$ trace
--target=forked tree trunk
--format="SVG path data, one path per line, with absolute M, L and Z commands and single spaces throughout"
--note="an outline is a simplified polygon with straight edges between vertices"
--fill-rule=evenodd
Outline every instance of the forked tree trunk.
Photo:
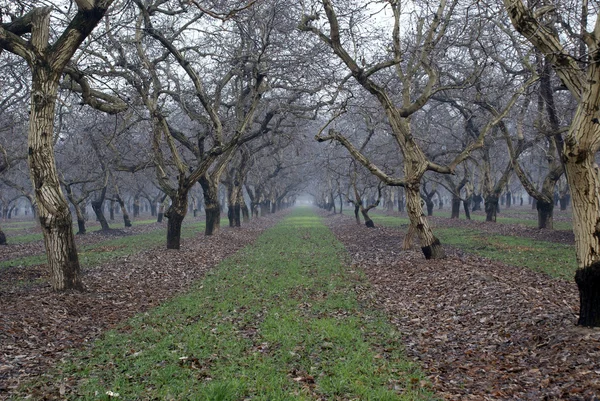
M 171 198 L 171 204 L 164 216 L 168 218 L 167 229 L 167 249 L 180 249 L 182 223 L 186 215 L 188 203 L 187 196 L 187 191 L 181 191 Z
M 434 236 L 427 219 L 423 213 L 421 203 L 421 197 L 419 191 L 419 182 L 415 184 L 406 184 L 405 189 L 407 205 L 406 206 L 408 215 L 412 225 L 416 230 L 418 234 L 422 251 L 426 259 L 440 259 L 445 257 L 445 252 L 438 238 Z

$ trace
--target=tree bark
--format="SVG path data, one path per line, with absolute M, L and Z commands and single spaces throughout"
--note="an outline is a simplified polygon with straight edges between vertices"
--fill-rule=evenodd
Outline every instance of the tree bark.
M 5 233 L 0 228 L 0 245 L 7 245 L 7 239 Z
M 457 196 L 453 194 L 452 198 L 452 202 L 451 217 L 452 218 L 458 219 L 460 215 L 460 211 L 461 201 L 460 197 Z
M 199 183 L 202 185 L 205 207 L 206 222 L 205 227 L 205 235 L 209 236 L 211 235 L 215 235 L 219 232 L 221 211 L 219 200 L 218 181 L 217 182 L 205 176 L 200 177 Z
M 486 222 L 496 222 L 498 209 L 499 209 L 499 199 L 498 195 L 490 195 L 486 196 L 485 201 Z
M 182 223 L 187 213 L 188 200 L 187 195 L 187 191 L 182 191 L 172 198 L 170 206 L 165 214 L 168 220 L 167 227 L 167 249 L 180 249 Z
M 70 210 L 59 183 L 54 154 L 53 130 L 55 105 L 60 74 L 52 71 L 43 63 L 32 65 L 32 73 L 33 79 L 31 100 L 30 123 L 28 141 L 28 158 L 32 182 L 35 189 L 36 203 L 38 207 L 38 216 L 42 229 L 48 262 L 51 273 L 51 284 L 54 290 L 60 291 L 72 289 L 83 290 L 83 285 L 81 281 L 79 261 L 75 244 Z
M 547 202 L 542 199 L 537 201 L 536 206 L 538 214 L 538 229 L 553 229 L 553 218 L 554 202 Z
M 106 231 L 110 230 L 109 225 L 105 217 L 103 203 L 104 205 L 104 195 L 105 189 L 99 198 L 91 202 L 92 208 L 96 216 L 96 218 L 101 225 L 101 230 Z
M 423 214 L 419 189 L 419 182 L 411 184 L 406 184 L 405 189 L 406 199 L 407 203 L 406 207 L 411 224 L 416 230 L 418 234 L 422 251 L 426 259 L 438 259 L 445 258 L 445 252 L 438 238 L 434 236 L 427 219 Z

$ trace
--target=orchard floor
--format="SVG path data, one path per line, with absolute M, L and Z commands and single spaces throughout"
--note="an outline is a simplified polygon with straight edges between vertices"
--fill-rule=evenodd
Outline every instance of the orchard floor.
M 401 331 L 407 352 L 423 369 L 440 398 L 450 400 L 592 400 L 600 398 L 600 330 L 577 328 L 578 295 L 575 284 L 526 269 L 502 264 L 447 248 L 448 258 L 440 261 L 425 261 L 418 246 L 408 251 L 400 250 L 404 234 L 403 229 L 358 226 L 350 216 L 326 215 L 324 221 L 347 248 L 353 268 L 365 270 L 373 288 L 364 290 L 388 315 L 391 322 Z M 60 360 L 69 356 L 70 350 L 95 339 L 101 333 L 136 313 L 146 310 L 183 291 L 226 256 L 251 243 L 281 216 L 276 215 L 256 220 L 240 230 L 225 228 L 215 237 L 185 240 L 182 251 L 154 249 L 90 268 L 85 273 L 86 293 L 54 294 L 46 284 L 16 286 L 9 291 L 0 290 L 0 399 L 10 399 L 10 394 L 19 383 L 42 374 Z M 509 226 L 512 235 L 541 236 L 529 227 Z M 28 270 L 35 276 L 44 270 L 43 266 L 25 268 L 19 280 L 26 280 Z M 566 233 L 555 242 L 570 243 Z
M 384 309 L 403 335 L 408 354 L 416 360 L 427 374 L 439 396 L 449 400 L 597 400 L 600 395 L 600 329 L 577 328 L 578 294 L 575 283 L 557 279 L 519 267 L 509 266 L 446 247 L 448 256 L 445 260 L 426 261 L 418 247 L 405 251 L 400 250 L 404 235 L 401 229 L 378 227 L 371 229 L 357 225 L 349 216 L 329 215 L 326 222 L 347 249 L 354 265 L 364 270 L 372 283 L 377 303 Z M 530 227 L 507 225 L 497 228 L 518 236 L 529 236 L 535 234 Z M 535 235 L 537 239 L 554 240 L 561 243 L 569 242 L 568 236 L 549 232 Z M 472 224 L 482 228 L 485 224 L 446 220 L 443 224 Z
M 279 214 L 255 220 L 240 229 L 223 227 L 218 235 L 210 237 L 202 235 L 183 240 L 181 250 L 168 250 L 161 246 L 82 270 L 86 292 L 54 293 L 47 283 L 47 267 L 43 265 L 24 267 L 0 268 L 0 400 L 11 399 L 11 394 L 24 381 L 40 375 L 63 358 L 68 357 L 69 351 L 97 338 L 100 334 L 137 313 L 145 311 L 184 291 L 222 260 L 255 240 L 262 232 L 276 223 L 281 218 Z M 128 231 L 114 230 L 110 235 L 131 235 L 153 229 L 147 225 Z M 79 243 L 93 243 L 105 237 L 98 233 L 85 237 L 78 237 Z M 32 250 L 44 245 L 37 244 L 25 244 Z M 26 246 L 13 246 L 20 249 Z

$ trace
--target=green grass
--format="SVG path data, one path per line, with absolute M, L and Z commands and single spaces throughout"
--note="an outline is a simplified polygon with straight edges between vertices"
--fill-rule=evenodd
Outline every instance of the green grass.
M 8 235 L 7 240 L 9 244 L 23 244 L 35 242 L 44 240 L 41 232 L 32 233 L 19 235 Z M 21 231 L 25 229 L 30 229 L 36 227 L 35 223 L 31 222 L 16 222 L 17 227 L 2 227 L 3 231 L 7 232 L 14 231 Z M 133 222 L 133 226 L 140 225 L 146 225 L 155 223 L 157 219 L 149 219 L 145 220 L 138 220 Z M 94 232 L 100 230 L 101 226 L 97 224 L 86 226 L 86 232 Z M 119 224 L 116 222 L 111 222 L 112 228 L 121 228 L 122 222 Z M 78 229 L 77 224 L 74 224 L 75 233 Z
M 68 397 L 78 400 L 108 399 L 107 392 L 119 393 L 120 399 L 133 400 L 309 400 L 313 399 L 366 400 L 429 400 L 433 398 L 417 367 L 404 358 L 399 335 L 381 314 L 357 299 L 356 287 L 367 287 L 365 276 L 346 267 L 344 248 L 309 209 L 297 209 L 285 221 L 264 233 L 253 246 L 248 247 L 223 262 L 189 293 L 178 297 L 158 308 L 134 318 L 118 330 L 109 332 L 86 352 L 74 356 L 62 369 L 61 377 L 77 387 Z
M 147 233 L 123 236 L 99 242 L 95 244 L 84 246 L 78 249 L 79 258 L 80 262 L 83 267 L 89 267 L 109 260 L 116 257 L 131 255 L 144 250 L 161 245 L 166 243 L 166 229 L 162 228 Z M 40 254 L 25 257 L 12 259 L 0 262 L 0 268 L 12 266 L 28 266 L 46 263 L 46 254 Z M 196 222 L 182 226 L 181 236 L 183 239 L 198 235 L 204 228 L 204 223 Z
M 486 233 L 473 229 L 455 227 L 453 228 L 434 228 L 434 232 L 443 245 L 449 245 L 467 252 L 512 265 L 526 267 L 536 271 L 543 272 L 555 277 L 572 280 L 577 269 L 575 250 L 573 246 L 544 241 L 540 241 L 524 237 L 505 236 Z M 409 222 L 408 217 L 390 216 L 374 213 L 370 215 L 375 223 L 386 226 L 407 229 Z M 520 222 L 524 220 L 512 219 Z
M 480 231 L 458 228 L 436 228 L 435 233 L 443 244 L 453 246 L 467 252 L 512 265 L 526 267 L 536 271 L 543 272 L 552 276 L 569 280 L 573 279 L 577 266 L 574 247 L 570 245 L 559 244 L 545 241 L 540 241 L 527 238 L 497 235 L 483 235 Z

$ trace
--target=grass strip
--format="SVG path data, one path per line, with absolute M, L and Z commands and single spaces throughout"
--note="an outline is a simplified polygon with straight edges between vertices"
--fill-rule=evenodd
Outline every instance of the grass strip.
M 124 236 L 99 242 L 95 244 L 84 246 L 78 249 L 78 253 L 81 266 L 86 267 L 90 267 L 107 261 L 113 258 L 117 257 L 130 255 L 147 249 L 165 244 L 166 240 L 166 229 L 162 228 L 147 233 Z M 0 268 L 15 266 L 30 266 L 46 263 L 46 255 L 43 254 L 29 256 L 2 261 L 0 263 Z M 193 222 L 195 223 L 183 225 L 181 235 L 183 239 L 198 235 L 200 231 L 204 229 L 204 222 Z
M 9 244 L 24 244 L 43 240 L 43 236 L 41 232 L 32 233 L 19 235 L 9 235 L 7 239 Z M 138 220 L 134 221 L 133 225 L 146 225 L 155 223 L 157 219 L 149 219 L 147 220 Z M 102 227 L 97 224 L 86 227 L 86 231 L 89 232 L 99 231 Z M 23 230 L 23 228 L 7 228 L 3 231 L 19 231 Z M 33 228 L 37 226 L 32 222 L 25 222 L 32 224 L 26 228 Z M 74 224 L 74 230 L 75 232 L 79 229 L 76 224 Z
M 512 265 L 526 267 L 539 272 L 543 272 L 553 277 L 572 280 L 578 267 L 576 261 L 575 250 L 573 246 L 545 241 L 541 241 L 523 237 L 506 236 L 487 233 L 475 229 L 455 227 L 451 228 L 435 228 L 434 232 L 443 245 L 449 245 L 470 253 Z M 376 224 L 392 227 L 407 227 L 410 220 L 406 217 L 387 216 L 380 214 L 372 214 L 372 218 Z M 517 220 L 521 222 L 526 220 Z
M 404 357 L 399 335 L 380 313 L 357 299 L 356 288 L 366 286 L 365 276 L 348 268 L 344 262 L 345 248 L 311 210 L 299 208 L 275 227 L 264 233 L 253 246 L 247 247 L 212 270 L 194 290 L 130 321 L 122 328 L 108 333 L 85 353 L 77 356 L 62 368 L 61 377 L 76 388 L 69 397 L 79 400 L 110 399 L 110 394 L 129 400 L 312 400 L 316 399 L 349 400 L 431 400 L 432 396 L 417 367 Z

